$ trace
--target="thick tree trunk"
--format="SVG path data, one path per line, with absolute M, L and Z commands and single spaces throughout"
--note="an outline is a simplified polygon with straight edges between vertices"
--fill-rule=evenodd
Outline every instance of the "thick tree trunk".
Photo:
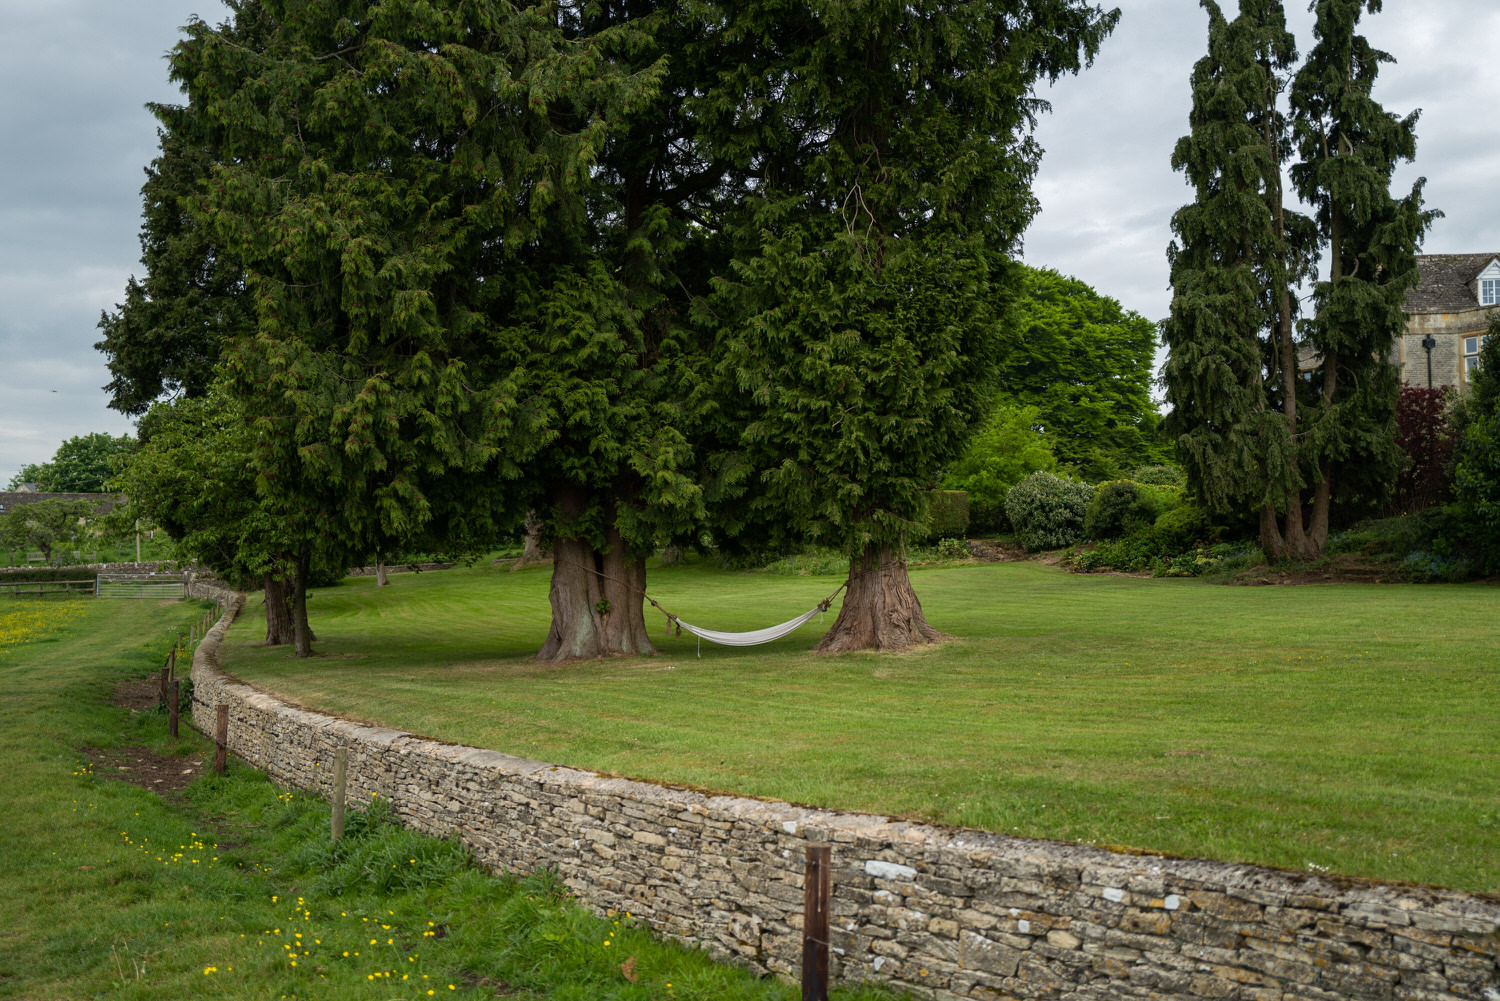
M 860 556 L 852 559 L 849 583 L 837 620 L 816 647 L 817 651 L 836 653 L 857 650 L 899 650 L 940 641 L 947 638 L 927 622 L 916 594 L 910 582 L 905 563 L 897 558 L 889 546 L 872 546 Z
M 294 641 L 293 619 L 290 596 L 290 583 L 269 573 L 264 576 L 265 611 L 266 619 L 266 646 L 291 645 Z
M 614 655 L 641 656 L 657 652 L 647 636 L 643 611 L 646 577 L 644 557 L 631 557 L 617 531 L 612 526 L 608 533 L 608 550 L 599 553 L 587 541 L 559 536 L 553 542 L 553 568 L 549 597 L 553 614 L 547 640 L 536 658 L 555 663 Z M 566 486 L 557 492 L 558 508 L 566 519 L 580 517 L 586 505 L 582 490 Z
M 375 564 L 376 587 L 382 587 L 389 586 L 389 582 L 386 564 L 381 557 L 377 557 Z
M 1262 507 L 1260 522 L 1260 545 L 1268 560 L 1277 561 L 1282 559 L 1313 560 L 1321 556 L 1327 540 L 1330 493 L 1326 477 L 1315 489 L 1312 511 L 1306 521 L 1299 491 L 1288 499 L 1288 510 L 1279 522 L 1273 507 L 1267 504 Z

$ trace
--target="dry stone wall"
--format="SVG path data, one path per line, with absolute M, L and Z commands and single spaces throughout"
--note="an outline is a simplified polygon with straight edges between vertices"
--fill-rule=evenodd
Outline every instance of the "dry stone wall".
M 1441 890 L 1338 882 L 1312 875 L 1200 861 L 1141 856 L 704 793 L 617 778 L 349 722 L 285 704 L 218 671 L 212 655 L 232 609 L 197 651 L 193 667 L 195 715 L 211 733 L 216 705 L 229 705 L 229 749 L 286 785 L 330 794 L 335 753 L 345 748 L 350 802 L 382 797 L 412 828 L 459 839 L 494 870 L 528 871 L 549 866 L 592 908 L 626 910 L 658 932 L 765 971 L 795 976 L 800 962 L 805 848 L 813 844 L 833 845 L 832 971 L 844 980 L 875 980 L 933 999 L 1112 1001 L 1116 999 L 1242 999 L 1248 1001 L 1391 999 L 1398 1001 L 1500 1001 L 1500 901 Z

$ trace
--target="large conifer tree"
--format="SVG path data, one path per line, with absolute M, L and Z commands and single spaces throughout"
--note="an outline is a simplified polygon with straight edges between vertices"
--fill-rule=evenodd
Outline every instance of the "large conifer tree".
M 226 346 L 223 378 L 254 429 L 259 501 L 285 533 L 298 580 L 305 579 L 316 548 L 335 558 L 396 549 L 436 519 L 458 535 L 519 510 L 506 487 L 518 481 L 531 427 L 512 372 L 499 366 L 491 344 L 495 304 L 510 302 L 507 237 L 546 212 L 542 191 L 566 187 L 588 171 L 604 115 L 571 129 L 549 119 L 548 110 L 584 83 L 602 95 L 613 82 L 585 75 L 592 50 L 567 46 L 546 13 L 497 3 L 467 3 L 450 9 L 409 0 L 264 0 L 238 9 L 267 19 L 263 47 L 240 46 L 231 33 L 196 24 L 174 54 L 173 71 L 217 145 L 217 156 L 198 202 L 198 216 L 244 270 L 255 313 L 255 327 Z M 310 652 L 303 587 L 294 610 L 298 653 Z
M 1382 0 L 1317 0 L 1315 44 L 1292 84 L 1291 105 L 1300 161 L 1291 168 L 1296 193 L 1313 208 L 1326 258 L 1325 278 L 1314 286 L 1314 314 L 1305 327 L 1306 341 L 1316 358 L 1303 415 L 1287 410 L 1286 435 L 1299 438 L 1312 481 L 1311 492 L 1290 493 L 1276 509 L 1284 521 L 1279 539 L 1262 527 L 1268 555 L 1311 556 L 1323 551 L 1335 486 L 1346 501 L 1373 493 L 1378 500 L 1391 489 L 1401 457 L 1394 438 L 1400 379 L 1390 354 L 1404 328 L 1403 293 L 1417 282 L 1416 252 L 1435 213 L 1422 210 L 1421 179 L 1404 198 L 1391 196 L 1395 167 L 1416 157 L 1416 111 L 1402 118 L 1385 111 L 1371 95 L 1381 62 L 1393 61 L 1356 32 L 1362 12 L 1379 13 Z
M 1185 172 L 1197 198 L 1173 217 L 1174 242 L 1169 250 L 1174 300 L 1162 334 L 1169 353 L 1164 376 L 1171 412 L 1164 422 L 1197 494 L 1218 513 L 1259 516 L 1261 545 L 1270 558 L 1315 556 L 1326 543 L 1334 480 L 1357 469 L 1377 484 L 1393 453 L 1392 425 L 1397 390 L 1388 357 L 1392 338 L 1401 328 L 1400 296 L 1414 279 L 1414 253 L 1430 216 L 1420 210 L 1420 185 L 1400 203 L 1388 194 L 1396 160 L 1414 156 L 1414 116 L 1397 121 L 1369 98 L 1376 65 L 1384 58 L 1353 33 L 1361 7 L 1379 10 L 1379 0 L 1322 0 L 1317 5 L 1319 43 L 1292 83 L 1296 52 L 1279 0 L 1242 0 L 1239 15 L 1230 22 L 1212 0 L 1202 0 L 1210 19 L 1208 53 L 1194 68 L 1191 130 L 1174 149 L 1173 166 Z M 1298 331 L 1297 287 L 1314 276 L 1318 248 L 1328 246 L 1331 281 L 1317 285 L 1316 315 Z M 1290 167 L 1300 196 L 1317 210 L 1314 220 L 1287 209 L 1281 173 L 1296 151 L 1303 159 Z M 1303 370 L 1315 357 L 1312 380 Z
M 786 534 L 840 547 L 851 559 L 848 595 L 820 649 L 899 648 L 936 639 L 905 572 L 903 539 L 923 523 L 925 499 L 945 462 L 961 454 L 967 433 L 993 402 L 998 324 L 1019 277 L 1010 257 L 1036 208 L 1029 186 L 1041 153 L 1031 139 L 1036 84 L 1089 62 L 1118 15 L 1074 0 L 990 0 L 980 3 L 838 0 L 817 4 L 786 3 L 741 9 L 739 30 L 754 39 L 759 62 L 747 70 L 740 118 L 753 141 L 754 178 L 737 219 L 737 255 L 714 304 L 721 331 L 717 359 L 733 409 L 732 461 L 751 512 L 739 516 Z

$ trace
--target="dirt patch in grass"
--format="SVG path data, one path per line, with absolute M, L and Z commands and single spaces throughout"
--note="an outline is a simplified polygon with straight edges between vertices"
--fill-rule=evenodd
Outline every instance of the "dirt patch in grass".
M 94 773 L 97 777 L 111 777 L 163 795 L 180 793 L 203 772 L 203 762 L 194 757 L 181 757 L 160 755 L 144 747 L 128 746 L 105 749 L 90 749 L 86 753 L 93 765 Z
M 133 713 L 148 712 L 155 712 L 161 704 L 160 695 L 160 679 L 156 676 L 138 679 L 120 683 L 111 694 L 110 703 L 128 710 Z
M 1374 560 L 1362 554 L 1347 553 L 1329 556 L 1312 564 L 1261 565 L 1241 571 L 1232 578 L 1234 583 L 1249 585 L 1288 585 L 1334 583 L 1400 583 L 1402 579 L 1395 564 L 1390 561 Z
M 204 771 L 204 762 L 196 756 L 163 755 L 141 746 L 88 749 L 85 753 L 93 764 L 95 776 L 113 778 L 164 795 L 180 793 Z M 110 702 L 134 713 L 152 713 L 160 711 L 160 681 L 158 676 L 122 682 L 111 694 Z

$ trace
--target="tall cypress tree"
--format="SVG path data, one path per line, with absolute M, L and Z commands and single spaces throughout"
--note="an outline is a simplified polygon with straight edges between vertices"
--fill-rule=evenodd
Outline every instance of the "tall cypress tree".
M 548 118 L 565 129 L 582 129 L 602 120 L 589 167 L 550 189 L 529 217 L 529 229 L 513 231 L 508 259 L 510 302 L 497 310 L 493 350 L 514 373 L 515 393 L 527 402 L 533 447 L 518 456 L 534 491 L 531 501 L 552 538 L 551 624 L 539 657 L 553 662 L 600 655 L 653 653 L 643 614 L 647 556 L 674 537 L 692 538 L 704 519 L 695 453 L 704 344 L 686 317 L 721 252 L 717 218 L 726 188 L 725 165 L 701 135 L 700 107 L 723 95 L 712 76 L 725 31 L 715 7 L 654 0 L 618 0 L 559 9 L 560 34 L 594 54 L 579 76 L 589 84 L 551 102 Z
M 1318 0 L 1314 33 L 1317 41 L 1292 85 L 1291 102 L 1300 159 L 1291 172 L 1298 196 L 1313 207 L 1326 257 L 1326 277 L 1314 287 L 1314 315 L 1305 327 L 1306 341 L 1317 357 L 1302 414 L 1288 420 L 1288 435 L 1296 434 L 1313 471 L 1311 497 L 1292 493 L 1285 502 L 1280 539 L 1262 532 L 1268 555 L 1316 556 L 1326 543 L 1335 484 L 1344 498 L 1388 490 L 1401 460 L 1393 434 L 1400 381 L 1390 353 L 1405 326 L 1403 295 L 1417 281 L 1416 252 L 1435 213 L 1422 210 L 1421 179 L 1403 199 L 1391 196 L 1391 181 L 1397 166 L 1416 157 L 1416 111 L 1402 119 L 1384 110 L 1371 94 L 1381 63 L 1393 60 L 1356 32 L 1362 12 L 1379 13 L 1382 0 Z
M 1208 53 L 1194 68 L 1191 132 L 1178 142 L 1172 162 L 1194 185 L 1196 199 L 1172 218 L 1176 239 L 1169 250 L 1174 301 L 1162 333 L 1169 355 L 1164 375 L 1171 412 L 1164 421 L 1195 491 L 1210 508 L 1223 514 L 1259 515 L 1261 546 L 1270 558 L 1316 556 L 1326 543 L 1334 479 L 1357 468 L 1375 482 L 1394 454 L 1392 426 L 1397 391 L 1387 356 L 1393 335 L 1401 329 L 1400 298 L 1414 277 L 1414 253 L 1430 216 L 1421 212 L 1419 189 L 1399 204 L 1388 193 L 1391 167 L 1414 153 L 1413 118 L 1398 122 L 1369 101 L 1369 85 L 1380 58 L 1352 33 L 1363 0 L 1319 2 L 1318 45 L 1294 78 L 1295 48 L 1279 0 L 1243 0 L 1238 17 L 1227 21 L 1214 0 L 1202 0 L 1210 20 Z M 1314 277 L 1318 249 L 1327 244 L 1335 278 L 1317 287 L 1317 314 L 1298 331 L 1296 287 Z M 1290 167 L 1299 195 L 1318 211 L 1314 220 L 1288 210 L 1281 177 L 1296 151 L 1303 159 Z M 1311 382 L 1301 368 L 1314 354 L 1320 361 Z M 1327 163 L 1317 149 L 1326 146 L 1338 160 Z M 1356 162 L 1385 163 L 1384 168 L 1352 168 Z M 1353 114 L 1369 123 L 1350 129 Z M 1282 96 L 1291 89 L 1290 116 Z
M 1306 275 L 1302 264 L 1311 239 L 1307 221 L 1284 209 L 1280 173 L 1290 153 L 1289 128 L 1279 102 L 1297 52 L 1279 0 L 1246 0 L 1234 21 L 1227 20 L 1214 0 L 1201 0 L 1209 16 L 1208 53 L 1194 65 L 1190 132 L 1175 145 L 1172 161 L 1193 186 L 1196 199 L 1173 215 L 1174 241 L 1168 250 L 1174 298 L 1161 334 L 1169 353 L 1165 369 L 1166 398 L 1172 408 L 1164 423 L 1196 493 L 1213 510 L 1228 513 L 1260 508 L 1301 483 L 1297 460 L 1285 447 L 1276 400 L 1295 398 L 1296 357 L 1291 335 L 1295 304 L 1290 285 Z

